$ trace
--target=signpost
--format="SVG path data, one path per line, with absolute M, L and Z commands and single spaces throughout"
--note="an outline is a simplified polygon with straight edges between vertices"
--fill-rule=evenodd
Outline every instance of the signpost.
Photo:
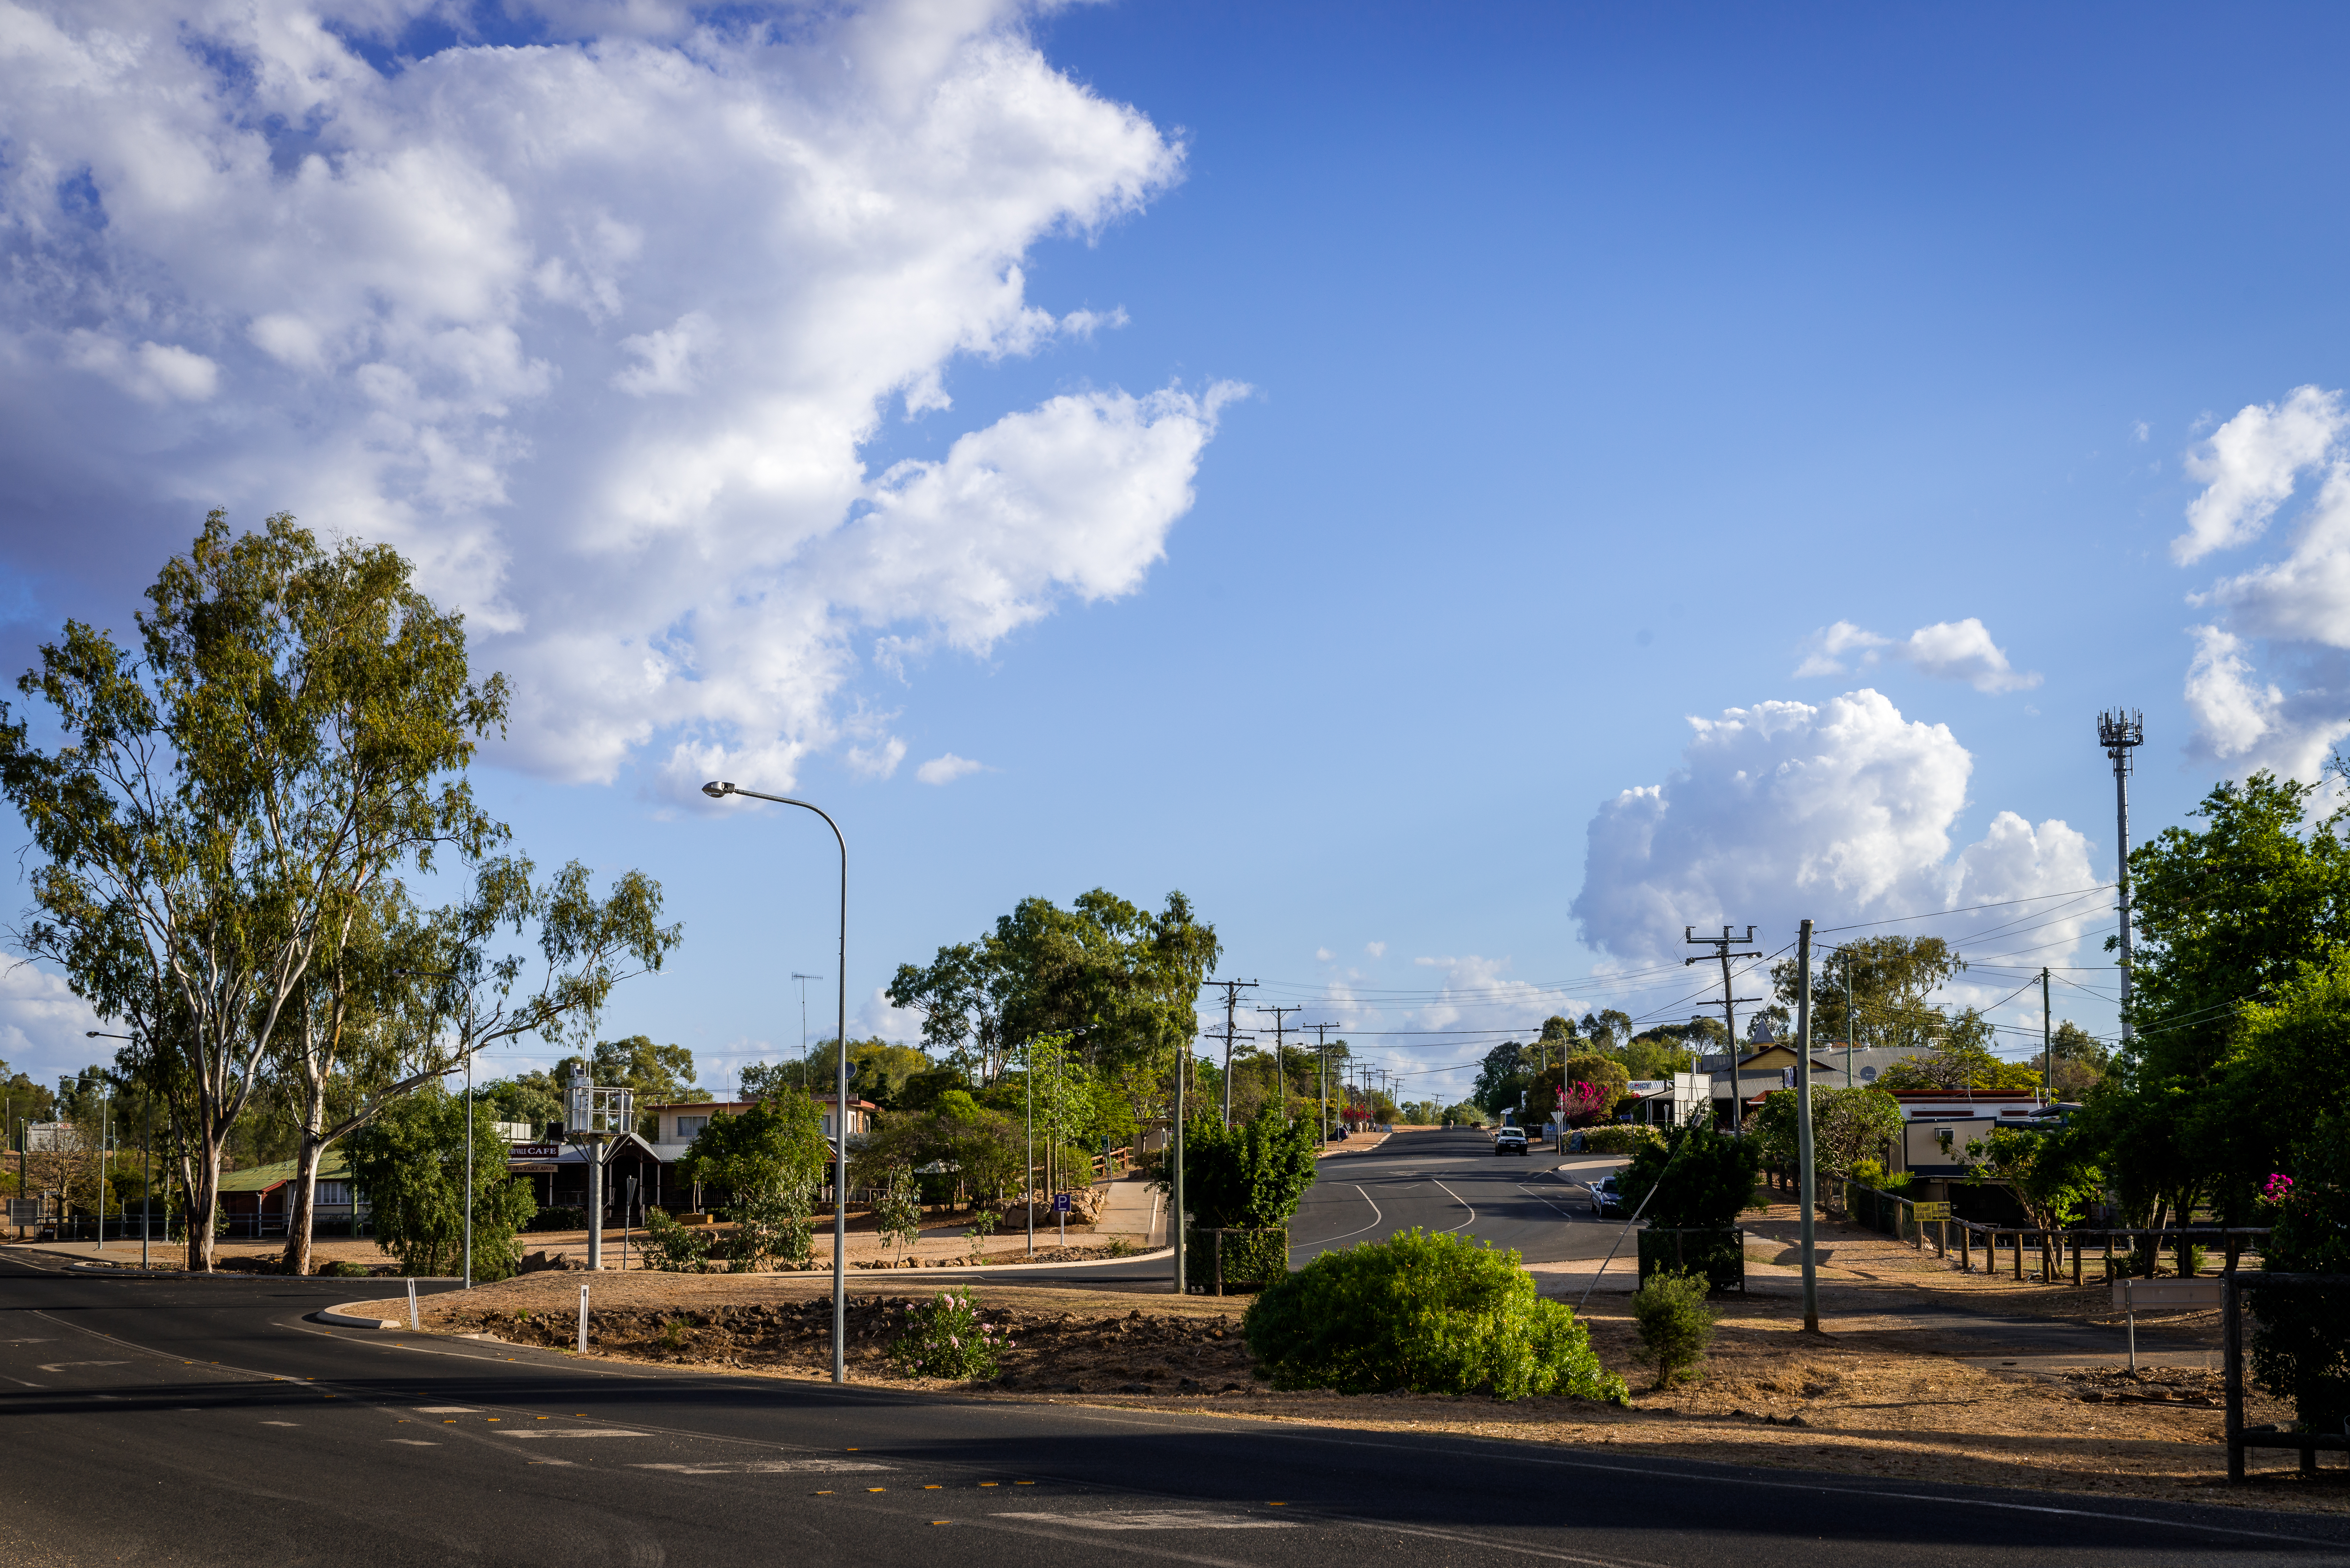
M 1911 1205 L 1914 1218 L 1919 1221 L 1947 1221 L 1952 1218 L 1950 1202 L 1945 1201 L 1918 1201 Z
M 2113 1307 L 2127 1314 L 2129 1369 L 2134 1374 L 2137 1369 L 2135 1338 L 2135 1310 L 2141 1305 L 2150 1308 L 2200 1308 L 2224 1305 L 2224 1281 L 2219 1278 L 2205 1280 L 2151 1280 L 2125 1277 L 2113 1282 Z
M 1066 1192 L 1056 1192 L 1053 1197 L 1052 1206 L 1058 1224 L 1060 1243 L 1066 1248 L 1066 1219 L 1072 1209 L 1072 1195 Z

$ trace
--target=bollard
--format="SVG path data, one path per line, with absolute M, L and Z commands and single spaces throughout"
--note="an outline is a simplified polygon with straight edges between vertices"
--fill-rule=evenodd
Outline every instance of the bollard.
M 589 1286 L 584 1282 L 580 1286 L 577 1324 L 577 1354 L 584 1355 L 588 1354 L 589 1340 Z
M 408 1303 L 408 1314 L 409 1328 L 411 1333 L 418 1332 L 419 1328 L 418 1308 L 415 1280 L 411 1277 L 406 1282 Z

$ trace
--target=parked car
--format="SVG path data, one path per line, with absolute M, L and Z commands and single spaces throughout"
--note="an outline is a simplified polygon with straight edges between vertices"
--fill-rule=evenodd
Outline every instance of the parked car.
M 1599 1218 L 1621 1217 L 1626 1211 L 1626 1206 L 1615 1175 L 1611 1174 L 1589 1182 L 1588 1187 L 1596 1214 Z
M 1494 1138 L 1496 1155 L 1515 1154 L 1524 1156 L 1530 1154 L 1530 1146 L 1524 1128 L 1514 1126 L 1506 1126 L 1497 1130 Z

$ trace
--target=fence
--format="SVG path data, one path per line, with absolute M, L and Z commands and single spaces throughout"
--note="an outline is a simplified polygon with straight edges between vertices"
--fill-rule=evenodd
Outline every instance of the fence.
M 2257 1253 L 2257 1241 L 2270 1235 L 2267 1228 L 2197 1227 L 2048 1230 L 1995 1226 L 1958 1220 L 1960 1268 L 1972 1272 L 1972 1240 L 1981 1237 L 1986 1272 L 1998 1272 L 2000 1242 L 2006 1238 L 2011 1251 L 2013 1279 L 2023 1280 L 2022 1253 L 2028 1240 L 2040 1255 L 2042 1281 L 2053 1284 L 2060 1282 L 2061 1259 L 2068 1249 L 2071 1255 L 2071 1284 L 2083 1285 L 2085 1248 L 2102 1241 L 2100 1283 L 2108 1283 L 2131 1272 L 2151 1279 L 2165 1243 L 2172 1248 L 2179 1278 L 2196 1277 L 2194 1253 L 2209 1239 L 2224 1246 L 2226 1272 L 2233 1272 L 2250 1249 Z M 2115 1239 L 2126 1241 L 2125 1256 L 2116 1257 Z
M 2085 1250 L 2102 1242 L 2100 1283 L 2109 1283 L 2128 1270 L 2140 1270 L 2150 1278 L 2164 1245 L 2171 1247 L 2181 1277 L 2195 1277 L 2193 1250 L 2208 1241 L 2222 1245 L 2230 1271 L 2270 1232 L 2267 1228 L 2196 1227 L 2052 1230 L 1999 1225 L 1957 1219 L 1919 1220 L 1915 1214 L 1920 1201 L 1843 1181 L 1829 1186 L 1841 1199 L 1841 1212 L 1849 1221 L 1908 1241 L 1923 1251 L 1928 1226 L 1933 1226 L 1937 1255 L 1950 1257 L 1952 1231 L 1956 1232 L 1960 1266 L 1966 1272 L 1975 1272 L 1974 1249 L 1980 1241 L 1985 1272 L 1998 1272 L 2002 1242 L 2009 1249 L 2013 1279 L 2024 1280 L 2023 1259 L 2027 1243 L 2041 1255 L 2040 1279 L 2050 1284 L 2060 1283 L 2060 1259 L 2070 1251 L 2072 1285 L 2084 1284 Z M 2115 1242 L 2122 1238 L 2128 1258 L 2116 1258 Z

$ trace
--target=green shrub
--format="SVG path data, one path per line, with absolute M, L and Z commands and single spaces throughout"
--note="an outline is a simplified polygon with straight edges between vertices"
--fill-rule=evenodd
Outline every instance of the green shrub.
M 1640 1148 L 1663 1146 L 1664 1136 L 1661 1130 L 1653 1127 L 1627 1124 L 1614 1124 L 1584 1130 L 1582 1147 L 1585 1152 L 1618 1155 L 1630 1154 Z
M 1210 1230 L 1193 1227 L 1185 1231 L 1186 1264 L 1190 1282 L 1212 1290 L 1219 1279 L 1226 1292 L 1238 1287 L 1262 1287 L 1288 1275 L 1289 1235 L 1284 1226 L 1253 1230 Z
M 317 1270 L 320 1274 L 341 1278 L 361 1278 L 369 1276 L 369 1271 L 366 1266 L 355 1262 L 347 1260 L 339 1260 L 321 1264 Z
M 1416 1231 L 1317 1256 L 1302 1270 L 1277 1281 L 1253 1303 L 1243 1321 L 1247 1346 L 1276 1388 L 1330 1388 L 1350 1394 L 1407 1389 L 1437 1393 L 1489 1393 L 1507 1400 L 1543 1394 L 1622 1400 L 1624 1382 L 1600 1366 L 1585 1327 L 1564 1303 L 1539 1298 L 1515 1251 Z
M 371 1204 L 373 1229 L 379 1245 L 400 1259 L 403 1272 L 423 1278 L 457 1274 L 463 1256 L 466 1112 L 463 1103 L 433 1085 L 393 1102 L 370 1124 L 351 1135 L 348 1146 L 353 1181 Z M 479 1283 L 503 1279 L 516 1272 L 521 1258 L 515 1233 L 537 1210 L 527 1179 L 506 1179 L 494 1170 L 475 1175 L 473 1209 L 473 1278 Z M 494 1106 L 484 1099 L 473 1103 L 473 1140 L 476 1146 L 500 1146 Z
M 2263 1389 L 2291 1399 L 2305 1429 L 2341 1432 L 2350 1418 L 2350 1287 L 2276 1285 L 2248 1292 L 2255 1321 L 2251 1368 Z M 2264 1250 L 2264 1268 L 2280 1272 L 2350 1274 L 2350 1115 L 2322 1115 L 2314 1129 L 2293 1152 L 2293 1171 L 2271 1175 L 2262 1199 L 2275 1226 Z
M 1708 1281 L 1695 1271 L 1664 1270 L 1654 1273 L 1634 1295 L 1632 1306 L 1645 1358 L 1658 1365 L 1657 1390 L 1669 1387 L 1682 1369 L 1699 1364 L 1709 1345 L 1716 1316 L 1707 1303 Z
M 656 1272 L 702 1272 L 710 1250 L 710 1237 L 705 1233 L 678 1223 L 666 1211 L 655 1208 L 647 1211 L 647 1237 L 644 1246 L 644 1266 Z
M 1316 1129 L 1309 1118 L 1285 1118 L 1269 1106 L 1249 1122 L 1228 1127 L 1210 1116 L 1191 1118 L 1183 1134 L 1185 1202 L 1201 1228 L 1253 1230 L 1285 1226 L 1317 1175 Z M 1171 1191 L 1171 1168 L 1162 1168 L 1156 1185 Z
M 1730 1138 L 1710 1127 L 1675 1127 L 1665 1131 L 1662 1142 L 1641 1148 L 1619 1178 L 1619 1189 L 1630 1212 L 1642 1212 L 1651 1224 L 1667 1230 L 1730 1227 L 1752 1198 L 1761 1155 L 1755 1138 Z
M 724 1212 L 734 1227 L 730 1251 L 730 1272 L 754 1272 L 781 1264 L 799 1264 L 812 1257 L 811 1189 L 793 1184 L 779 1190 L 755 1190 L 742 1195 Z
M 1000 1350 L 1014 1347 L 1003 1331 L 982 1320 L 976 1296 L 940 1293 L 931 1302 L 914 1304 L 907 1310 L 905 1325 L 890 1346 L 890 1355 L 902 1373 L 910 1376 L 984 1379 L 998 1375 Z

